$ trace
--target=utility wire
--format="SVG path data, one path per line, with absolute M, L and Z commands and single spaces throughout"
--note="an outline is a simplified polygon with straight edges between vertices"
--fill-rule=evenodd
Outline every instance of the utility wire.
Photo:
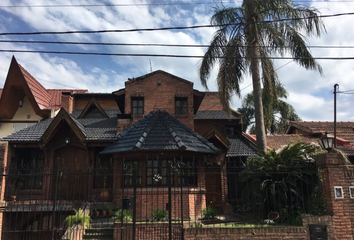
M 0 8 L 23 8 L 27 7 L 32 8 L 56 8 L 77 7 L 124 7 L 147 6 L 158 6 L 181 5 L 213 5 L 221 3 L 222 4 L 227 4 L 242 3 L 242 1 L 220 1 L 216 2 L 214 1 L 210 2 L 204 1 L 206 2 L 188 2 L 160 3 L 146 3 L 124 4 L 63 4 L 51 5 L 47 4 L 39 5 L 4 5 L 0 6 Z M 323 0 L 319 1 L 316 1 L 316 3 L 350 3 L 354 2 L 350 0 L 346 1 L 330 1 Z M 295 0 L 292 2 L 297 3 L 313 3 L 313 1 L 309 1 L 301 0 L 297 1 Z
M 113 46 L 145 46 L 168 47 L 180 47 L 191 48 L 208 47 L 211 45 L 201 44 L 162 44 L 140 43 L 135 44 L 131 43 L 110 43 L 88 42 L 80 42 L 52 41 L 43 41 L 21 40 L 10 40 L 0 39 L 0 44 L 1 42 L 6 43 L 19 43 L 42 44 L 55 44 L 78 45 L 90 45 Z M 327 45 L 328 46 L 322 45 L 309 45 L 306 47 L 311 48 L 326 48 L 347 49 L 354 48 L 354 46 L 349 46 L 331 45 L 333 46 Z M 224 47 L 228 48 L 231 47 L 235 47 L 235 46 L 223 45 L 218 45 L 215 47 Z M 256 46 L 259 47 L 263 47 L 272 48 L 272 46 Z M 238 47 L 248 47 L 250 46 L 239 45 L 241 46 L 237 46 Z M 285 48 L 291 48 L 291 46 L 285 46 Z
M 58 54 L 81 55 L 90 55 L 113 56 L 120 56 L 143 57 L 157 57 L 180 58 L 204 58 L 204 56 L 196 55 L 184 55 L 162 54 L 135 54 L 111 53 L 89 52 L 79 52 L 57 51 L 52 51 L 30 50 L 26 50 L 4 49 L 0 49 L 0 52 L 31 53 L 37 53 Z M 325 60 L 354 60 L 354 57 L 314 57 L 310 59 Z M 306 58 L 284 57 L 267 57 L 267 59 L 278 60 L 289 60 L 308 59 Z M 228 58 L 232 59 L 235 57 L 215 57 L 218 58 Z M 266 59 L 264 58 L 258 57 L 257 59 Z M 241 58 L 245 58 L 247 57 L 243 57 Z M 252 58 L 248 58 L 246 59 L 250 59 Z
M 8 35 L 41 35 L 50 34 L 52 35 L 61 34 L 88 33 L 86 34 L 97 33 L 113 33 L 132 32 L 155 31 L 178 30 L 205 28 L 220 27 L 224 27 L 232 25 L 238 25 L 236 24 L 223 24 L 221 25 L 199 25 L 183 27 L 174 27 L 156 28 L 134 29 L 118 30 L 120 29 L 110 30 L 88 30 L 66 31 L 61 31 L 55 32 L 51 31 L 37 32 L 14 32 L 0 33 L 1 36 Z M 328 15 L 314 16 L 299 18 L 292 18 L 284 19 L 270 20 L 255 22 L 251 22 L 248 24 L 263 23 L 281 22 L 288 21 L 294 21 L 307 19 L 318 18 L 327 18 L 332 17 L 347 16 L 354 15 L 354 12 L 347 13 L 341 13 Z

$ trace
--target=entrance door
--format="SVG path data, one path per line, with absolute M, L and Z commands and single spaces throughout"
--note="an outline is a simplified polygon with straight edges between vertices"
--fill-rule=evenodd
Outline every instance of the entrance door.
M 87 152 L 83 149 L 72 147 L 66 147 L 57 151 L 55 155 L 55 165 L 58 158 L 59 158 L 59 167 L 58 184 L 57 199 L 66 200 L 81 200 L 85 199 L 86 194 L 88 185 L 88 161 Z M 54 177 L 56 173 L 56 166 L 54 169 Z
M 220 167 L 214 163 L 213 164 L 213 165 L 205 167 L 205 173 L 206 193 L 206 205 L 212 207 L 221 211 L 222 205 L 222 201 L 221 180 L 221 175 L 220 171 L 221 171 Z

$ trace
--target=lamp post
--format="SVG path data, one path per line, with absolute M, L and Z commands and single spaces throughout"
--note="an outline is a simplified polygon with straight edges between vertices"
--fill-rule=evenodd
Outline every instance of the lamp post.
M 337 146 L 337 142 L 336 129 L 336 115 L 337 109 L 336 110 L 337 103 L 336 105 L 337 100 L 336 102 L 337 99 L 336 99 L 338 91 L 336 90 L 339 90 L 339 86 L 340 85 L 336 84 L 334 86 L 334 92 L 333 90 L 334 96 L 334 148 L 338 147 Z
M 319 143 L 321 147 L 329 152 L 331 151 L 333 147 L 333 141 L 334 143 L 333 139 L 335 138 L 331 135 L 327 133 L 329 132 L 325 132 L 325 135 L 321 137 L 321 140 L 320 138 Z

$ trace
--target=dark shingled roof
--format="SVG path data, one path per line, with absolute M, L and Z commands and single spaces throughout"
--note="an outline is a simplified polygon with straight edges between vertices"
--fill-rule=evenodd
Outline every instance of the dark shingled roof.
M 73 120 L 85 136 L 85 140 L 92 140 L 113 141 L 117 139 L 117 134 L 116 136 L 117 128 L 117 117 L 109 118 L 99 118 L 89 119 L 85 118 L 81 119 L 76 119 L 72 116 L 71 116 Z M 18 132 L 12 134 L 2 139 L 6 141 L 27 142 L 36 142 L 40 141 L 42 136 L 49 126 L 53 119 L 48 119 L 43 121 L 42 121 L 33 126 L 24 129 Z
M 240 115 L 234 112 L 231 112 L 231 115 L 229 115 L 223 110 L 201 110 L 196 112 L 194 119 L 211 119 L 215 120 L 234 119 L 240 119 Z
M 217 153 L 220 151 L 214 145 L 201 136 L 184 125 L 165 111 L 161 110 L 155 110 L 133 125 L 119 135 L 117 141 L 110 146 L 106 147 L 104 151 L 100 152 L 105 154 L 110 153 L 138 151 L 155 151 L 159 150 L 168 151 L 188 151 L 204 153 Z
M 241 136 L 236 136 L 232 137 L 228 137 L 227 139 L 229 140 L 230 144 L 229 148 L 226 155 L 228 157 L 247 156 L 252 156 L 257 155 L 257 150 L 247 141 Z
M 110 119 L 111 118 L 116 117 L 117 115 L 121 113 L 119 109 L 104 109 L 104 110 Z M 83 110 L 84 109 L 77 109 L 73 110 L 72 114 L 71 114 L 74 118 L 78 118 Z
M 54 119 L 48 119 L 40 122 L 32 126 L 19 131 L 12 134 L 8 136 L 3 138 L 2 140 L 7 141 L 12 141 L 31 142 L 36 142 L 40 141 L 42 136 L 53 120 Z

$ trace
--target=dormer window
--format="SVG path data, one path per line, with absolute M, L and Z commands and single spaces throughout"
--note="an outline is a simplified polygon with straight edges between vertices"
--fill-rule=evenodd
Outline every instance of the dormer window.
M 140 115 L 144 114 L 144 99 L 142 98 L 132 98 L 132 114 L 135 114 Z
M 175 108 L 176 116 L 186 116 L 187 114 L 187 98 L 175 98 Z

